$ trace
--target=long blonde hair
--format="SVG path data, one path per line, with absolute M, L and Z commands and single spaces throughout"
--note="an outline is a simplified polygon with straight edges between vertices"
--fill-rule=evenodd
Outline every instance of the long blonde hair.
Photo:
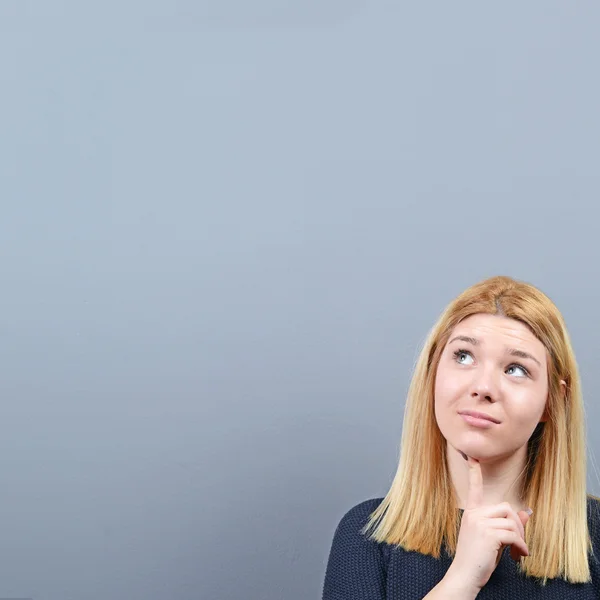
M 522 496 L 527 505 L 534 508 L 534 514 L 526 526 L 526 541 L 531 555 L 520 561 L 523 574 L 540 579 L 542 586 L 550 579 L 561 577 L 572 583 L 590 582 L 588 555 L 592 548 L 587 519 L 585 412 L 577 363 L 563 317 L 550 298 L 532 285 L 504 276 L 496 276 L 477 283 L 462 293 L 449 304 L 427 336 L 415 367 L 405 407 L 398 469 L 386 497 L 371 515 L 363 531 L 373 540 L 395 545 L 438 558 L 444 545 L 450 557 L 455 555 L 461 518 L 446 459 L 446 442 L 437 425 L 434 412 L 434 385 L 437 366 L 452 329 L 465 318 L 480 313 L 506 316 L 526 324 L 546 348 L 548 355 L 548 421 L 538 425 L 528 444 L 528 456 Z M 566 393 L 561 388 L 560 379 L 566 382 Z

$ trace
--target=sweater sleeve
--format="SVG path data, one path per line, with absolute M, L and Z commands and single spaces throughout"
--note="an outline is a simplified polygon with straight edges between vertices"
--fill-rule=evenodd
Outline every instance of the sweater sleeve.
M 379 543 L 368 540 L 360 531 L 366 524 L 369 516 L 380 503 L 382 499 L 375 499 L 365 501 L 349 510 L 340 521 L 335 531 L 326 570 L 322 600 L 385 600 L 386 592 L 387 564 Z

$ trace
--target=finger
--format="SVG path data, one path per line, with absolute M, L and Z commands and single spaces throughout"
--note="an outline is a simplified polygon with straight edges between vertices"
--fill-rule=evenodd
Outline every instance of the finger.
M 510 556 L 515 562 L 519 562 L 522 557 L 525 557 L 529 555 L 528 551 L 525 555 L 522 549 L 519 548 L 515 545 L 511 545 L 510 548 Z M 526 545 L 525 543 L 525 547 L 527 547 Z
M 531 515 L 528 512 L 524 511 L 519 511 L 517 514 L 521 522 L 524 529 Z M 514 560 L 518 561 L 520 557 L 518 552 L 514 549 L 511 546 L 511 556 Z
M 510 558 L 516 562 L 519 562 L 521 558 L 529 554 L 524 554 L 523 550 L 513 544 L 509 545 L 510 550 L 509 553 Z M 507 546 L 506 544 L 503 544 L 499 550 L 496 565 L 497 566 L 502 554 Z
M 467 509 L 479 508 L 483 502 L 483 486 L 481 468 L 479 461 L 469 456 L 468 459 L 468 464 L 469 474 L 468 478 Z
M 513 532 L 523 539 L 519 531 L 519 527 L 512 518 L 508 517 L 502 518 L 488 518 L 486 522 L 488 527 L 495 529 L 500 529 Z
M 520 556 L 529 556 L 529 551 L 527 545 L 521 537 L 516 532 L 509 530 L 497 530 L 498 539 L 505 546 L 511 545 L 511 556 L 514 556 L 514 551 Z
M 520 511 L 517 513 L 520 519 L 523 526 L 524 528 L 527 523 L 531 515 L 532 514 L 525 511 Z
M 521 534 L 519 526 L 511 516 L 509 511 L 506 511 L 506 507 L 500 505 L 497 507 L 502 514 L 506 513 L 508 515 L 503 518 L 489 518 L 488 523 L 489 527 L 511 531 L 518 533 L 521 538 L 526 542 L 524 538 Z M 520 548 L 516 545 L 510 545 L 510 557 L 514 560 L 518 562 L 522 556 L 526 556 Z M 530 515 L 525 511 L 519 511 L 517 514 L 520 522 L 520 526 L 525 527 Z M 501 554 L 506 546 L 505 544 L 500 548 L 496 564 L 498 564 Z
M 515 521 L 516 524 L 520 535 L 523 539 L 524 541 L 525 537 L 524 526 L 522 519 L 516 511 L 511 507 L 510 510 L 510 518 Z
M 485 514 L 488 518 L 497 517 L 502 517 L 511 519 L 514 523 L 520 536 L 524 539 L 524 527 L 522 518 L 518 516 L 515 511 L 509 503 L 503 501 L 503 503 L 485 508 Z
M 522 555 L 521 555 L 516 547 L 511 545 L 510 548 L 510 558 L 517 562 L 519 561 Z

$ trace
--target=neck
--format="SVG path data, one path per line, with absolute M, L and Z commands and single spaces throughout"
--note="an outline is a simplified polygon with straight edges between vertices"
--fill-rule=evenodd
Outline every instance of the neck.
M 527 453 L 527 447 L 525 445 L 513 454 L 506 456 L 480 460 L 483 480 L 483 499 L 485 505 L 493 505 L 508 501 L 515 511 L 524 510 L 528 507 L 521 495 L 524 478 Z M 459 452 L 451 445 L 447 443 L 447 460 L 453 485 L 456 492 L 459 509 L 465 509 L 468 489 L 468 465 Z

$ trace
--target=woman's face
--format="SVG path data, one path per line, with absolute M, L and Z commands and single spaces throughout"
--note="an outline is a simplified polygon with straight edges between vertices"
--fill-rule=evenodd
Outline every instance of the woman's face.
M 466 454 L 482 460 L 492 460 L 508 456 L 526 444 L 538 423 L 546 420 L 545 409 L 548 393 L 546 348 L 523 323 L 506 317 L 476 313 L 455 326 L 441 355 L 436 374 L 435 389 L 435 413 L 438 426 L 448 443 Z M 474 411 L 487 414 L 496 421 L 475 422 L 460 414 L 464 411 Z

